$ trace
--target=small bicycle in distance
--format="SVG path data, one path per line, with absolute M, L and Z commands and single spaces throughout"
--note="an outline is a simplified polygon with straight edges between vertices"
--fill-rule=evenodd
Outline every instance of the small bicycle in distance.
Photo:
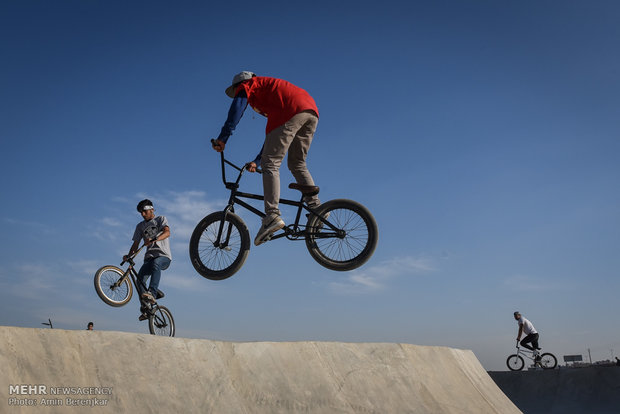
M 109 265 L 101 267 L 96 273 L 94 279 L 94 283 L 95 289 L 99 297 L 107 304 L 114 307 L 121 307 L 129 302 L 133 293 L 133 286 L 135 285 L 136 291 L 141 292 L 138 288 L 138 274 L 134 268 L 135 266 L 134 258 L 147 244 L 143 244 L 139 249 L 120 264 L 122 267 L 126 262 L 130 266 L 124 271 L 118 267 Z M 173 318 L 171 313 L 167 308 L 143 299 L 138 295 L 141 305 L 140 309 L 147 317 L 149 324 L 149 330 L 151 334 L 156 335 L 173 337 L 175 333 L 175 327 Z M 163 292 L 159 291 L 156 300 L 164 297 Z M 147 287 L 142 283 L 142 291 L 146 291 Z
M 297 209 L 294 223 L 273 234 L 269 240 L 273 240 L 285 237 L 289 240 L 304 240 L 310 255 L 321 265 L 331 270 L 344 271 L 355 269 L 362 265 L 372 256 L 378 242 L 378 229 L 374 218 L 367 208 L 353 200 L 337 199 L 328 201 L 315 208 L 311 208 L 303 201 L 304 197 L 318 194 L 319 186 L 304 186 L 294 183 L 288 187 L 300 191 L 302 196 L 299 201 L 280 199 L 279 204 L 293 206 Z M 261 218 L 266 215 L 241 199 L 265 200 L 263 195 L 246 193 L 238 191 L 241 178 L 248 166 L 239 167 L 224 158 L 224 152 L 220 152 L 223 184 L 230 192 L 229 204 L 221 211 L 212 213 L 203 218 L 194 229 L 189 246 L 189 253 L 192 264 L 199 274 L 210 280 L 223 280 L 235 274 L 244 264 L 250 249 L 250 236 L 247 226 L 239 216 L 235 214 L 234 205 L 238 204 Z M 226 164 L 239 171 L 236 181 L 226 182 Z M 301 223 L 303 211 L 308 222 Z
M 523 369 L 525 364 L 523 357 L 532 360 L 535 366 L 539 366 L 544 369 L 554 369 L 557 365 L 557 359 L 552 353 L 545 353 L 541 354 L 537 351 L 524 350 L 520 346 L 519 341 L 516 342 L 517 353 L 509 356 L 506 361 L 508 368 L 512 371 L 519 371 Z

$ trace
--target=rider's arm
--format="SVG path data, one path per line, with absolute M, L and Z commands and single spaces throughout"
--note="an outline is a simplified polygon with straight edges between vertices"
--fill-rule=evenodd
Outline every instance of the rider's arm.
M 163 230 L 153 241 L 154 242 L 162 241 L 170 237 L 170 230 L 168 226 L 165 226 Z
M 136 239 L 130 248 L 129 252 L 125 257 L 132 256 L 137 249 L 139 245 L 139 240 L 137 240 Z
M 242 117 L 246 108 L 248 104 L 247 97 L 245 90 L 241 89 L 239 93 L 235 96 L 232 102 L 229 110 L 227 119 L 222 128 L 217 140 L 226 143 L 229 138 L 232 134 L 237 125 Z
M 257 168 L 260 167 L 261 163 L 262 153 L 264 149 L 264 143 L 260 151 L 256 157 L 254 161 L 252 161 L 256 166 Z
M 523 330 L 523 325 L 521 324 L 519 324 L 519 329 L 517 339 L 518 342 L 521 338 Z

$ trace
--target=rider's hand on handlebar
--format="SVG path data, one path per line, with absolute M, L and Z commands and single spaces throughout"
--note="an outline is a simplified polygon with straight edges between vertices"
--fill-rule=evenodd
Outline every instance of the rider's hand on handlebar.
M 250 162 L 246 164 L 246 170 L 250 172 L 255 172 L 257 171 L 257 167 L 256 163 L 252 162 Z
M 217 140 L 212 139 L 211 142 L 213 149 L 217 152 L 223 152 L 226 144 L 223 141 Z

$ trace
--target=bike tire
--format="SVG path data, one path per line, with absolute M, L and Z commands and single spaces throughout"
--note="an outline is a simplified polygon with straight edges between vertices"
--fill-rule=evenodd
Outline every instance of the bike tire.
M 99 297 L 107 304 L 114 307 L 120 307 L 128 303 L 132 296 L 133 290 L 133 286 L 128 276 L 121 282 L 119 286 L 115 287 L 114 286 L 124 274 L 123 270 L 115 266 L 103 266 L 95 273 L 94 282 L 95 289 Z
M 337 237 L 325 238 L 320 236 L 335 232 L 321 221 L 317 215 L 311 214 L 307 224 L 306 246 L 311 256 L 320 264 L 329 269 L 337 271 L 347 271 L 355 269 L 367 262 L 374 252 L 378 241 L 378 229 L 375 219 L 366 207 L 355 201 L 344 199 L 336 199 L 323 203 L 315 212 L 323 218 L 329 213 L 327 221 L 345 233 L 343 237 Z
M 149 330 L 151 334 L 159 336 L 163 336 L 174 337 L 175 333 L 175 326 L 173 317 L 171 313 L 167 308 L 163 306 L 155 305 L 153 309 L 149 315 Z
M 202 276 L 211 280 L 223 280 L 235 274 L 243 265 L 249 253 L 250 245 L 250 236 L 247 227 L 241 218 L 235 214 L 230 212 L 226 214 L 226 221 L 221 238 L 225 237 L 228 231 L 230 232 L 229 244 L 223 248 L 217 246 L 217 233 L 225 212 L 219 211 L 208 215 L 197 224 L 190 239 L 189 252 L 191 262 L 196 271 Z
M 506 363 L 508 367 L 511 371 L 518 371 L 522 370 L 525 364 L 524 360 L 523 359 L 520 355 L 514 354 L 512 355 L 511 355 L 507 358 Z
M 543 369 L 554 369 L 557 365 L 557 359 L 553 354 L 549 353 L 543 353 L 541 356 L 540 364 Z

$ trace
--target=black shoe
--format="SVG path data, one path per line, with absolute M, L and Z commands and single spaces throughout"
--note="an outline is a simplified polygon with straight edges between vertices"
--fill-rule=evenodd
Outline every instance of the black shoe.
M 139 321 L 143 321 L 148 319 L 148 315 L 144 313 L 143 313 L 138 317 Z

